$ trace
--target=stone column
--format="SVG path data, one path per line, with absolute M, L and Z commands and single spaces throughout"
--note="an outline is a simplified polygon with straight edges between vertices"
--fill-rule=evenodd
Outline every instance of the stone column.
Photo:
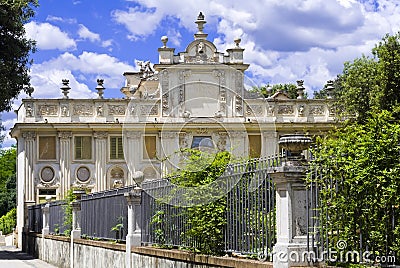
M 128 180 L 127 185 L 133 185 L 136 183 L 140 184 L 141 182 L 142 181 L 137 181 L 138 179 L 138 169 L 141 158 L 141 157 L 138 153 L 140 147 L 141 135 L 142 132 L 136 131 L 126 131 L 123 133 L 124 137 L 124 146 L 125 158 L 129 171 L 128 176 Z
M 265 156 L 274 156 L 279 153 L 278 148 L 278 133 L 274 130 L 270 130 L 272 131 L 268 131 L 262 132 L 262 155 Z
M 309 147 L 311 139 L 302 135 L 295 134 L 291 135 L 285 135 L 280 138 L 279 145 L 288 151 L 290 155 L 285 159 L 280 167 L 271 167 L 268 172 L 275 184 L 276 190 L 276 216 L 277 242 L 273 249 L 273 264 L 275 268 L 284 268 L 296 266 L 307 266 L 307 231 L 306 224 L 307 220 L 306 203 L 306 188 L 304 180 L 306 175 L 307 163 L 301 152 Z
M 165 176 L 169 174 L 176 169 L 179 159 L 177 152 L 179 149 L 179 133 L 177 132 L 168 131 L 164 131 L 160 133 L 161 135 L 161 149 L 162 159 L 166 159 L 162 162 L 162 176 Z
M 107 141 L 108 133 L 106 132 L 96 132 L 94 133 L 95 141 L 95 172 L 96 180 L 95 191 L 101 191 L 106 190 L 106 174 L 107 152 Z
M 132 263 L 131 256 L 131 246 L 141 246 L 141 201 L 142 189 L 136 186 L 132 191 L 124 194 L 128 204 L 128 232 L 126 238 L 126 268 L 130 268 Z
M 66 195 L 68 190 L 69 190 L 71 183 L 71 162 L 72 158 L 71 153 L 71 142 L 72 132 L 70 131 L 63 131 L 58 133 L 58 136 L 60 140 L 60 156 L 59 160 L 60 164 L 60 180 L 61 184 L 60 189 L 60 198 L 63 199 Z
M 25 176 L 25 163 L 26 159 L 25 155 L 25 139 L 22 135 L 17 138 L 17 226 L 16 231 L 17 241 L 16 246 L 20 248 L 22 247 L 22 237 L 23 229 L 25 225 L 25 189 L 26 185 Z
M 36 161 L 36 132 L 31 131 L 23 133 L 23 137 L 25 142 L 25 150 L 24 169 L 24 173 L 25 177 L 24 182 L 24 193 L 25 197 L 24 202 L 35 203 L 35 191 L 34 176 L 33 165 Z

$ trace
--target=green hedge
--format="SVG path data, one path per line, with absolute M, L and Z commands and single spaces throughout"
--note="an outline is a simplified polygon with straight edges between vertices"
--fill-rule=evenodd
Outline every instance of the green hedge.
M 2 216 L 0 219 L 0 231 L 2 231 L 3 235 L 5 235 L 11 233 L 12 233 L 13 229 L 16 225 L 16 208 L 12 208 L 7 214 Z

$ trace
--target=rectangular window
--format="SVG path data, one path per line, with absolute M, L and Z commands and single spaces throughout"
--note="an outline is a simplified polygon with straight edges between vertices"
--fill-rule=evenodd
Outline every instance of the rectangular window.
M 78 160 L 87 160 L 92 158 L 92 137 L 88 136 L 75 136 L 75 144 L 74 142 L 75 150 L 75 159 Z
M 250 158 L 259 158 L 261 155 L 261 145 L 262 147 L 261 140 L 261 135 L 248 135 L 249 143 L 249 154 Z
M 156 157 L 156 136 L 144 136 L 143 156 L 144 159 L 155 159 Z
M 45 203 L 47 202 L 46 198 L 50 196 L 51 197 L 51 201 L 55 201 L 56 199 L 56 189 L 39 189 L 38 198 L 38 200 L 40 204 Z
M 123 144 L 122 137 L 118 136 L 114 136 L 110 137 L 110 159 L 124 159 L 123 146 Z
M 54 136 L 39 136 L 39 157 L 37 157 L 41 160 L 52 160 L 56 159 L 56 137 Z

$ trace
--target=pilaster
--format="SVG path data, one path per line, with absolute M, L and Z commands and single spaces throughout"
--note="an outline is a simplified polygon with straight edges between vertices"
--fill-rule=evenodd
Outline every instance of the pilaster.
M 142 132 L 136 131 L 124 131 L 123 136 L 124 134 L 124 140 L 127 144 L 124 144 L 124 149 L 126 162 L 128 166 L 129 171 L 128 176 L 128 181 L 127 185 L 132 185 L 136 183 L 141 183 L 140 181 L 136 181 L 137 179 L 136 173 L 138 170 L 139 165 L 141 156 L 138 153 L 140 147 L 141 135 Z
M 35 163 L 36 151 L 36 132 L 32 131 L 24 132 L 22 135 L 24 139 L 25 147 L 24 171 L 25 178 L 24 183 L 24 191 L 25 197 L 24 202 L 35 202 L 35 188 L 34 179 L 33 164 Z
M 179 149 L 179 132 L 168 131 L 165 131 L 161 132 L 161 147 L 162 159 L 166 159 L 162 162 L 162 170 L 163 174 L 161 175 L 165 176 L 169 174 L 176 169 L 177 166 L 179 161 L 179 156 L 178 158 L 177 152 Z
M 278 133 L 274 130 L 272 131 L 268 131 L 262 132 L 262 155 L 265 156 L 273 156 L 279 153 L 278 146 Z
M 70 131 L 62 131 L 57 133 L 60 141 L 60 156 L 59 160 L 60 166 L 60 182 L 61 180 L 60 193 L 59 195 L 62 200 L 66 195 L 68 190 L 69 190 L 71 183 L 71 173 L 70 169 L 71 163 L 71 142 L 72 132 Z
M 108 133 L 106 132 L 96 132 L 94 133 L 95 143 L 95 172 L 96 180 L 95 191 L 101 191 L 106 190 L 106 174 L 107 152 L 107 143 Z

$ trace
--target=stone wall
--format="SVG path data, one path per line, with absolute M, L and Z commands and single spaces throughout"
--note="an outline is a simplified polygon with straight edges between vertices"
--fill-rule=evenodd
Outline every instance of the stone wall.
M 70 239 L 65 237 L 45 235 L 43 239 L 41 234 L 30 234 L 25 237 L 27 243 L 25 249 L 29 249 L 28 253 L 33 256 L 51 264 L 61 268 L 80 267 L 101 267 L 103 268 L 126 267 L 126 256 L 125 245 L 108 242 L 78 239 L 74 240 L 73 251 L 74 255 L 73 266 L 71 266 L 71 257 L 70 253 L 71 243 Z M 168 250 L 149 247 L 132 247 L 131 252 L 131 267 L 162 268 L 237 268 L 242 267 L 251 268 L 272 267 L 271 263 L 252 260 L 232 258 L 228 257 L 216 257 L 194 254 L 187 252 L 175 250 Z

